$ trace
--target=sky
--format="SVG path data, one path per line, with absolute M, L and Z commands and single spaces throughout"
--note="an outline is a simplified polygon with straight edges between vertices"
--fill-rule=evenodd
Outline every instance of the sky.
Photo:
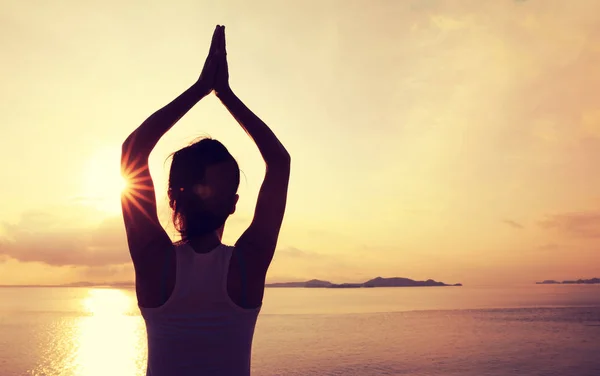
M 363 281 L 377 276 L 435 280 L 470 285 L 529 284 L 542 279 L 599 278 L 600 191 L 600 108 L 598 104 L 600 81 L 600 2 L 593 0 L 568 2 L 561 0 L 405 0 L 314 0 L 290 3 L 278 1 L 214 1 L 102 0 L 53 2 L 2 0 L 0 16 L 0 75 L 0 130 L 0 284 L 54 284 L 81 281 L 108 282 L 134 279 L 125 238 L 119 200 L 121 143 L 145 118 L 177 96 L 199 77 L 215 24 L 226 24 L 231 86 L 241 99 L 273 129 L 292 156 L 292 171 L 286 216 L 268 280 L 273 282 L 316 278 L 339 282 Z M 255 146 L 214 96 L 206 97 L 163 138 L 150 158 L 162 223 L 174 236 L 165 195 L 170 153 L 206 134 L 222 141 L 236 157 L 243 172 L 238 209 L 227 225 L 224 240 L 232 244 L 249 224 L 265 167 Z

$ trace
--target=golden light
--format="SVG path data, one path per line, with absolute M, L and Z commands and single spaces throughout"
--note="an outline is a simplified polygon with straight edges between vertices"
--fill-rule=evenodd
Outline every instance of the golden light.
M 144 357 L 143 340 L 144 334 L 142 318 L 132 313 L 135 306 L 133 297 L 121 290 L 105 288 L 107 289 L 90 289 L 88 295 L 82 302 L 84 308 L 88 315 L 80 320 L 75 340 L 77 344 L 75 357 L 71 366 L 76 370 L 76 374 L 81 376 L 112 375 L 142 375 Z
M 123 190 L 127 188 L 128 182 L 121 176 L 120 169 L 120 148 L 114 147 L 100 150 L 96 152 L 86 165 L 84 173 L 84 179 L 82 193 L 85 202 L 99 210 L 114 213 L 120 211 L 120 196 Z
M 132 303 L 130 297 L 120 290 L 112 289 L 91 289 L 87 298 L 82 301 L 86 312 L 96 317 L 115 316 L 125 315 L 130 309 Z

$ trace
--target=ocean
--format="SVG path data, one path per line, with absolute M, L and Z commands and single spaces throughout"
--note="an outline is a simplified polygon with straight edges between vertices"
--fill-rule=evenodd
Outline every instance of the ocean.
M 263 308 L 257 324 L 253 352 L 253 375 L 342 375 L 346 376 L 393 375 L 419 376 L 440 375 L 482 376 L 493 375 L 600 376 L 600 285 L 529 285 L 512 287 L 441 287 L 342 289 L 271 288 L 266 291 Z M 0 288 L 0 375 L 93 376 L 145 375 L 146 355 L 145 329 L 131 289 L 94 288 Z

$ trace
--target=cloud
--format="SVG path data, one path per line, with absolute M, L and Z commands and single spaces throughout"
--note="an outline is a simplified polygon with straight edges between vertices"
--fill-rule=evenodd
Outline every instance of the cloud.
M 118 216 L 106 218 L 98 223 L 90 223 L 89 218 L 98 218 L 101 214 L 80 206 L 34 211 L 23 213 L 19 221 L 13 224 L 5 223 L 0 225 L 0 263 L 5 261 L 16 262 L 53 270 L 72 281 L 102 281 L 131 280 L 134 274 L 128 249 L 122 218 Z M 270 272 L 271 277 L 276 276 L 282 280 L 293 279 L 308 279 L 317 277 L 333 279 L 343 279 L 344 275 L 338 269 L 356 269 L 357 265 L 342 257 L 293 246 L 283 246 L 276 251 L 273 265 Z M 240 215 L 231 219 L 230 224 L 234 231 L 243 230 L 252 218 Z
M 87 267 L 83 268 L 79 271 L 80 280 L 107 281 L 130 281 L 134 279 L 134 271 L 132 262 L 122 264 Z
M 590 109 L 592 110 L 587 110 L 582 112 L 581 116 L 581 120 L 582 132 L 589 137 L 600 138 L 600 110 L 594 109 Z
M 539 224 L 543 229 L 556 230 L 570 236 L 584 238 L 595 238 L 600 237 L 600 212 L 577 212 L 573 213 L 566 213 L 547 216 L 544 220 L 540 221 Z
M 523 229 L 524 227 L 523 225 L 513 220 L 507 219 L 503 220 L 502 222 L 505 224 L 515 229 Z
M 290 246 L 285 248 L 277 249 L 276 255 L 280 256 L 284 258 L 305 259 L 312 259 L 323 258 L 324 256 L 323 254 L 315 252 L 303 250 L 295 247 Z
M 67 215 L 38 211 L 25 213 L 17 224 L 3 224 L 4 236 L 0 238 L 0 257 L 8 257 L 23 262 L 38 262 L 53 266 L 99 266 L 126 263 L 130 261 L 122 219 L 118 217 L 107 218 L 98 224 L 91 226 L 78 221 L 69 220 Z
M 306 280 L 314 278 L 323 279 L 332 281 L 345 280 L 350 276 L 357 276 L 357 271 L 361 271 L 361 265 L 350 257 L 317 251 L 307 250 L 291 246 L 286 246 L 276 250 L 273 263 L 269 271 L 268 281 L 274 281 L 297 280 Z
M 470 24 L 466 21 L 455 17 L 450 17 L 437 14 L 439 15 L 430 15 L 430 23 L 436 28 L 442 31 L 455 31 L 463 29 L 468 28 Z
M 553 251 L 561 248 L 562 247 L 558 244 L 554 243 L 546 243 L 548 244 L 539 245 L 541 246 L 536 247 L 537 250 L 548 251 Z

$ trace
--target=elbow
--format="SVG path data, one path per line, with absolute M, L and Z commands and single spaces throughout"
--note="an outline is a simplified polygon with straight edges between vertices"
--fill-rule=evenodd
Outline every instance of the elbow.
M 277 167 L 275 168 L 284 167 L 289 167 L 291 164 L 291 157 L 288 151 L 280 144 L 278 148 L 274 148 L 267 150 L 261 150 L 262 157 L 265 163 L 268 167 Z
M 149 149 L 138 139 L 136 131 L 126 138 L 122 145 L 121 154 L 121 158 L 122 162 L 129 160 L 131 160 L 134 155 L 137 158 L 144 155 L 149 154 Z
M 122 158 L 127 155 L 131 153 L 131 149 L 133 145 L 134 136 L 135 132 L 134 132 L 126 138 L 124 142 L 122 143 L 121 152 Z
M 123 142 L 121 150 L 121 168 L 125 167 L 130 159 L 132 146 L 131 138 L 129 137 Z
M 289 170 L 291 166 L 291 157 L 289 153 L 284 149 L 275 159 L 275 161 L 274 165 L 279 167 L 284 168 Z
M 141 151 L 139 146 L 132 134 L 123 142 L 121 150 L 121 170 L 122 174 L 126 174 L 127 171 L 130 171 L 135 167 L 132 165 L 136 165 L 143 161 L 147 161 L 147 157 L 145 158 L 143 157 L 145 153 L 142 149 Z
M 126 145 L 124 142 L 122 149 L 120 162 L 120 166 L 121 176 L 126 179 L 127 171 L 131 169 L 129 167 L 128 169 L 130 158 L 126 151 L 127 150 Z
M 123 158 L 127 153 L 130 147 L 130 143 L 129 139 L 126 139 L 123 143 L 121 149 L 121 156 L 122 160 Z
M 140 148 L 136 145 L 139 144 L 138 140 L 138 134 L 137 130 L 133 132 L 123 141 L 122 146 L 122 155 L 129 154 L 131 154 L 132 149 L 135 148 Z
M 271 155 L 267 160 L 265 157 L 266 166 L 268 171 L 278 171 L 282 173 L 285 172 L 289 172 L 291 168 L 291 156 L 284 150 L 284 152 Z
M 147 135 L 145 134 L 142 135 L 138 129 L 128 136 L 125 140 L 122 145 L 122 161 L 128 160 L 129 161 L 135 157 L 135 159 L 147 159 L 149 156 L 155 144 L 156 143 L 149 142 Z
M 282 163 L 288 166 L 288 167 L 291 166 L 291 157 L 285 148 L 280 158 Z

